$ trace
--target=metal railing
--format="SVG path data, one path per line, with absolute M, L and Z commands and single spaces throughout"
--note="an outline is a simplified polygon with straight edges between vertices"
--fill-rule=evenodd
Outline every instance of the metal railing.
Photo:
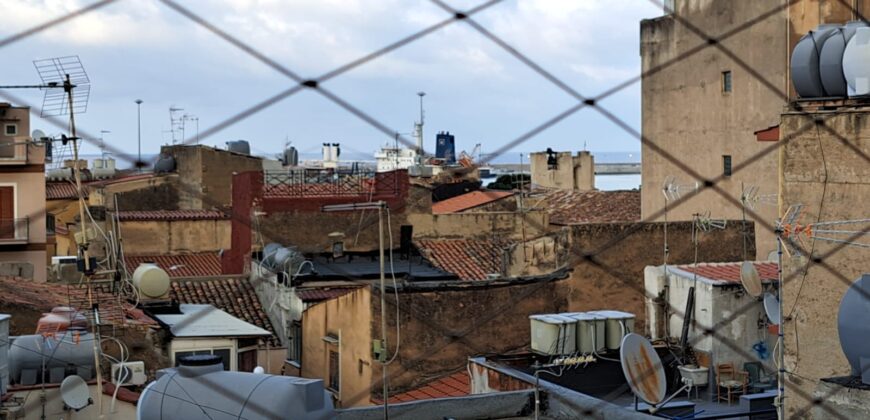
M 284 198 L 366 196 L 386 192 L 395 192 L 398 187 L 397 176 L 394 172 L 384 173 L 377 173 L 373 170 L 356 168 L 326 168 L 322 169 L 306 169 L 283 171 L 264 171 L 264 193 L 265 197 Z
M 27 163 L 27 150 L 28 144 L 24 142 L 16 142 L 14 143 L 0 143 L 0 165 L 19 164 L 23 164 Z
M 29 233 L 29 218 L 6 218 L 0 219 L 0 244 L 7 243 L 25 243 L 28 241 Z

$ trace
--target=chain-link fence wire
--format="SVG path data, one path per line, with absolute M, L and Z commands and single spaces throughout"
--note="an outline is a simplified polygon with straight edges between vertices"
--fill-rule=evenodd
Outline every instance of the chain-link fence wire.
M 524 142 L 583 108 L 591 107 L 618 126 L 638 139 L 654 153 L 661 156 L 696 179 L 704 181 L 704 188 L 711 188 L 734 206 L 743 206 L 741 202 L 716 186 L 722 177 L 712 180 L 705 179 L 679 160 L 643 136 L 626 123 L 600 105 L 598 101 L 627 87 L 647 76 L 657 72 L 713 45 L 766 87 L 779 96 L 783 93 L 770 83 L 732 51 L 722 45 L 723 40 L 729 38 L 782 11 L 798 1 L 789 1 L 716 37 L 710 37 L 676 12 L 672 12 L 673 18 L 705 41 L 668 62 L 644 72 L 639 76 L 617 85 L 595 98 L 586 98 L 470 18 L 471 14 L 498 2 L 492 1 L 465 12 L 458 12 L 439 0 L 432 0 L 435 4 L 453 15 L 453 17 L 325 74 L 319 79 L 304 79 L 185 8 L 170 0 L 161 0 L 164 4 L 295 81 L 298 85 L 266 100 L 207 130 L 203 134 L 210 136 L 243 118 L 251 115 L 305 88 L 317 89 L 321 94 L 349 112 L 392 138 L 395 132 L 344 100 L 319 86 L 321 82 L 414 41 L 454 21 L 462 20 L 546 79 L 578 100 L 577 104 L 503 146 L 490 159 Z M 0 48 L 108 4 L 112 1 L 102 1 L 0 41 Z M 813 123 L 801 128 L 800 133 L 813 126 L 821 127 L 866 160 L 868 156 L 820 119 L 814 119 Z M 820 265 L 840 280 L 852 284 L 850 280 L 825 263 L 825 257 L 808 258 L 804 272 L 813 264 Z M 628 236 L 624 233 L 599 249 L 582 256 L 588 261 L 595 261 L 595 256 Z M 788 142 L 782 141 L 757 154 L 737 169 L 748 167 L 753 162 L 784 145 Z M 749 209 L 750 216 L 769 231 L 775 231 L 775 227 Z M 469 328 L 463 334 L 451 335 L 448 344 L 472 332 L 476 328 Z M 803 111 L 797 103 L 789 103 L 790 110 L 797 112 Z M 693 193 L 673 205 L 672 209 L 698 193 Z M 407 146 L 413 145 L 407 138 L 399 138 Z M 64 128 L 65 123 L 58 121 L 50 122 Z M 840 0 L 849 9 L 856 12 L 853 7 Z M 649 0 L 654 4 L 663 7 L 659 1 Z M 129 159 L 130 154 L 116 153 Z M 186 145 L 191 143 L 195 138 L 185 140 Z M 96 137 L 91 136 L 84 139 L 93 141 Z M 833 253 L 842 249 L 843 245 L 834 249 Z M 623 282 L 630 287 L 632 282 Z M 859 232 L 856 237 L 867 232 Z M 673 308 L 676 315 L 679 309 Z

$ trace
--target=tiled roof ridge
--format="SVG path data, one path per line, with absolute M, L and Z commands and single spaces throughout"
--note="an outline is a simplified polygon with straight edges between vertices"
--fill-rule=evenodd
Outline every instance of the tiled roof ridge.
M 181 210 L 139 210 L 117 211 L 116 213 L 119 219 L 123 221 L 128 221 L 169 220 L 212 220 L 229 219 L 230 215 L 221 210 L 199 209 L 183 209 Z

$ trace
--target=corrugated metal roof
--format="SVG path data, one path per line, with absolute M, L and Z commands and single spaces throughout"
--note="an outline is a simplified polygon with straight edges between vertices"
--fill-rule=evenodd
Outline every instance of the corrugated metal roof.
M 147 262 L 151 262 L 157 265 L 168 273 L 170 277 L 202 277 L 217 276 L 222 275 L 221 260 L 217 253 L 200 253 L 196 254 L 172 255 L 149 255 L 125 256 L 125 262 L 128 270 L 132 272 L 142 263 Z
M 205 304 L 181 304 L 180 308 L 181 314 L 161 314 L 154 316 L 170 328 L 171 333 L 176 337 L 230 337 L 271 336 L 270 332 L 239 319 L 211 305 Z
M 625 191 L 589 191 L 583 192 L 577 191 L 555 190 L 546 193 L 544 206 L 550 216 L 550 224 L 565 225 L 591 223 L 634 222 L 641 220 L 641 200 L 640 191 L 635 190 Z
M 455 274 L 462 280 L 485 280 L 488 274 L 495 273 L 501 273 L 504 251 L 514 242 L 500 239 L 433 239 L 414 241 L 422 255 L 432 262 L 436 267 Z
M 513 196 L 515 192 L 509 191 L 473 191 L 468 193 L 453 197 L 433 204 L 432 209 L 433 214 L 442 214 L 459 212 L 483 205 L 508 197 Z
M 117 212 L 118 218 L 122 221 L 168 221 L 191 220 L 216 220 L 229 219 L 229 215 L 223 212 L 215 210 L 157 210 L 153 211 L 123 211 Z
M 696 267 L 691 264 L 680 265 L 673 267 L 684 272 L 684 274 L 690 278 L 695 274 L 704 279 L 717 283 L 726 283 L 735 284 L 740 283 L 740 273 L 743 262 L 728 262 L 726 263 L 699 263 Z M 762 282 L 774 282 L 778 280 L 778 263 L 769 261 L 755 261 L 753 264 L 758 272 Z

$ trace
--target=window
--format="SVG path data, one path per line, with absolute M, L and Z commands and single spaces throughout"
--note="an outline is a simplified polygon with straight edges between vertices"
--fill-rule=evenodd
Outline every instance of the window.
M 52 235 L 55 234 L 56 222 L 55 215 L 50 213 L 46 213 L 46 227 L 47 233 Z
M 302 325 L 300 321 L 293 321 L 290 327 L 290 359 L 297 362 L 301 363 L 302 349 Z
M 731 71 L 726 71 L 722 72 L 722 88 L 723 92 L 731 92 L 732 90 L 732 75 Z
M 204 349 L 189 351 L 181 351 L 175 352 L 175 366 L 179 366 L 181 357 L 193 355 L 210 355 L 212 354 L 220 357 L 225 371 L 229 371 L 231 368 L 230 361 L 231 353 L 231 349 L 225 349 Z
M 732 159 L 730 155 L 724 155 L 723 158 L 723 172 L 724 176 L 731 176 L 732 174 Z
M 328 388 L 335 392 L 340 392 L 340 373 L 339 356 L 338 352 L 330 350 L 329 353 L 329 379 Z
M 18 135 L 18 125 L 16 124 L 6 124 L 4 130 L 4 134 L 8 136 L 14 136 Z

